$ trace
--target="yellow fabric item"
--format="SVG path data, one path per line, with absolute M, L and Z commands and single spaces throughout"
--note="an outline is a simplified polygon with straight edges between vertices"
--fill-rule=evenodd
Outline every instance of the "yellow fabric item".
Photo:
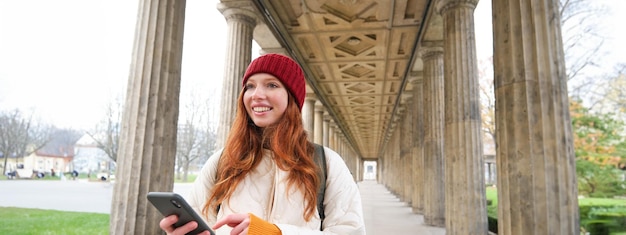
M 258 217 L 251 213 L 249 213 L 250 219 L 250 223 L 248 229 L 248 234 L 251 235 L 282 235 L 282 233 L 280 229 L 275 225 L 268 222 Z

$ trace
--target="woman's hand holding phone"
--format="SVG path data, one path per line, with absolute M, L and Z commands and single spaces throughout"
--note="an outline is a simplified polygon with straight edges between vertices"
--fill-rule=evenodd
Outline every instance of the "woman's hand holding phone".
M 177 228 L 174 227 L 174 223 L 178 222 L 178 216 L 176 215 L 165 216 L 159 223 L 160 228 L 164 230 L 168 235 L 183 235 L 188 233 L 194 230 L 198 227 L 198 223 L 194 221 L 191 221 Z M 211 233 L 207 230 L 204 231 L 198 235 L 211 235 Z
M 214 231 L 206 224 L 201 216 L 195 212 L 193 208 L 189 205 L 183 197 L 173 192 L 149 192 L 147 198 L 161 213 L 165 218 L 160 221 L 159 225 L 163 230 L 169 234 L 181 235 L 186 234 L 194 235 L 198 234 L 215 235 Z

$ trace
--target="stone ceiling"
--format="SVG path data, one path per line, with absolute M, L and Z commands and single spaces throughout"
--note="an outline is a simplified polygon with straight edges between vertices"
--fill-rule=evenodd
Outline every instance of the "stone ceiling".
M 404 106 L 411 96 L 412 81 L 421 79 L 422 64 L 417 52 L 420 45 L 441 42 L 442 28 L 441 20 L 436 17 L 430 0 L 327 0 L 258 0 L 254 2 L 263 14 L 267 27 L 304 67 L 310 87 L 316 94 L 347 139 L 364 159 L 375 159 L 379 156 L 405 110 Z

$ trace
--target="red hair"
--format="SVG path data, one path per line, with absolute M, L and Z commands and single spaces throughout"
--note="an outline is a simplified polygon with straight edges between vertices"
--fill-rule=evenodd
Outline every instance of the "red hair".
M 309 141 L 303 126 L 299 107 L 290 93 L 286 111 L 276 123 L 264 128 L 257 127 L 248 115 L 244 106 L 243 100 L 244 88 L 239 96 L 237 113 L 218 164 L 216 182 L 202 211 L 208 218 L 208 213 L 217 211 L 218 205 L 230 198 L 237 186 L 261 161 L 265 148 L 272 150 L 274 154 L 274 160 L 280 170 L 289 171 L 287 191 L 294 186 L 299 188 L 303 193 L 306 204 L 303 216 L 305 220 L 309 221 L 315 212 L 317 201 L 317 189 L 320 183 L 317 173 L 319 168 L 313 161 L 314 147 Z

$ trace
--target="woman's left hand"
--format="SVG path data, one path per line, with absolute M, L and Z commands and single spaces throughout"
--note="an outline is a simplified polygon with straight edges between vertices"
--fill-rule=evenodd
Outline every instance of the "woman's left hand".
M 250 224 L 250 218 L 249 214 L 231 214 L 216 222 L 214 226 L 213 224 L 213 229 L 216 230 L 224 225 L 228 225 L 228 226 L 233 228 L 230 234 L 233 235 L 247 235 L 248 233 L 248 228 Z

